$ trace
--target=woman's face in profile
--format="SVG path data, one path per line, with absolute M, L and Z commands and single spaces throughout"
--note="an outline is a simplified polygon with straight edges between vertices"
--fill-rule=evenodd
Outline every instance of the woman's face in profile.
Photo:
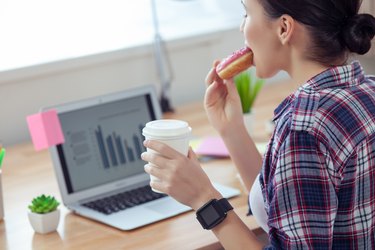
M 257 76 L 261 78 L 269 78 L 276 74 L 280 69 L 278 54 L 280 49 L 280 42 L 277 35 L 277 23 L 278 19 L 273 20 L 266 16 L 265 10 L 258 0 L 243 0 L 242 3 L 245 9 L 245 14 L 244 19 L 241 25 L 241 31 L 244 35 L 246 45 L 254 51 L 254 64 L 256 67 Z

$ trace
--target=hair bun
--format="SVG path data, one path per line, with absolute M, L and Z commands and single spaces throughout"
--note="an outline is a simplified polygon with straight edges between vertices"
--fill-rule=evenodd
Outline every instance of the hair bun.
M 369 51 L 371 47 L 371 41 L 375 34 L 375 19 L 372 15 L 368 14 L 359 14 L 349 18 L 343 32 L 343 38 L 346 45 L 348 49 L 352 52 L 363 55 Z

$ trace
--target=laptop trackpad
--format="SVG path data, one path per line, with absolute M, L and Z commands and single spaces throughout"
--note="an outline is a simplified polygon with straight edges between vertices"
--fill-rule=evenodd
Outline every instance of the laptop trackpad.
M 180 213 L 182 212 L 192 210 L 189 207 L 182 204 L 169 197 L 165 198 L 156 202 L 152 202 L 151 204 L 145 206 L 145 208 L 149 209 L 155 212 L 167 215 Z

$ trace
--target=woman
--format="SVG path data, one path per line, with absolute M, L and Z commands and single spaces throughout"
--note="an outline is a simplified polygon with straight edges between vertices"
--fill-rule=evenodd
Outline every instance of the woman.
M 260 183 L 264 201 L 270 244 L 269 248 L 286 249 L 375 249 L 375 79 L 365 75 L 358 62 L 346 63 L 349 52 L 364 54 L 370 49 L 375 32 L 375 18 L 367 14 L 358 14 L 360 0 L 243 0 L 246 13 L 241 29 L 247 45 L 253 50 L 257 76 L 267 78 L 284 69 L 300 87 L 276 108 L 274 119 L 276 126 L 263 159 L 258 153 L 244 126 L 239 98 L 232 80 L 223 82 L 212 69 L 206 78 L 207 88 L 205 98 L 205 108 L 210 122 L 222 137 L 248 189 L 255 181 Z M 145 146 L 156 151 L 161 155 L 143 153 L 143 159 L 154 164 L 145 166 L 145 171 L 161 179 L 161 182 L 151 182 L 151 186 L 166 193 L 197 211 L 209 212 L 208 207 L 222 198 L 202 170 L 193 150 L 186 157 L 157 141 L 145 141 Z M 202 213 L 203 225 L 212 230 L 226 249 L 259 249 L 264 247 L 226 203 L 227 216 L 212 223 Z

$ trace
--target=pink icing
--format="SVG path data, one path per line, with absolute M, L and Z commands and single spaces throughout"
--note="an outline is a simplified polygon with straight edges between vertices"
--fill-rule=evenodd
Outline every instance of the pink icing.
M 217 65 L 216 70 L 218 72 L 220 71 L 228 65 L 239 58 L 240 57 L 252 51 L 251 50 L 251 49 L 247 47 L 245 47 L 236 51 L 231 55 L 221 61 L 220 64 Z

